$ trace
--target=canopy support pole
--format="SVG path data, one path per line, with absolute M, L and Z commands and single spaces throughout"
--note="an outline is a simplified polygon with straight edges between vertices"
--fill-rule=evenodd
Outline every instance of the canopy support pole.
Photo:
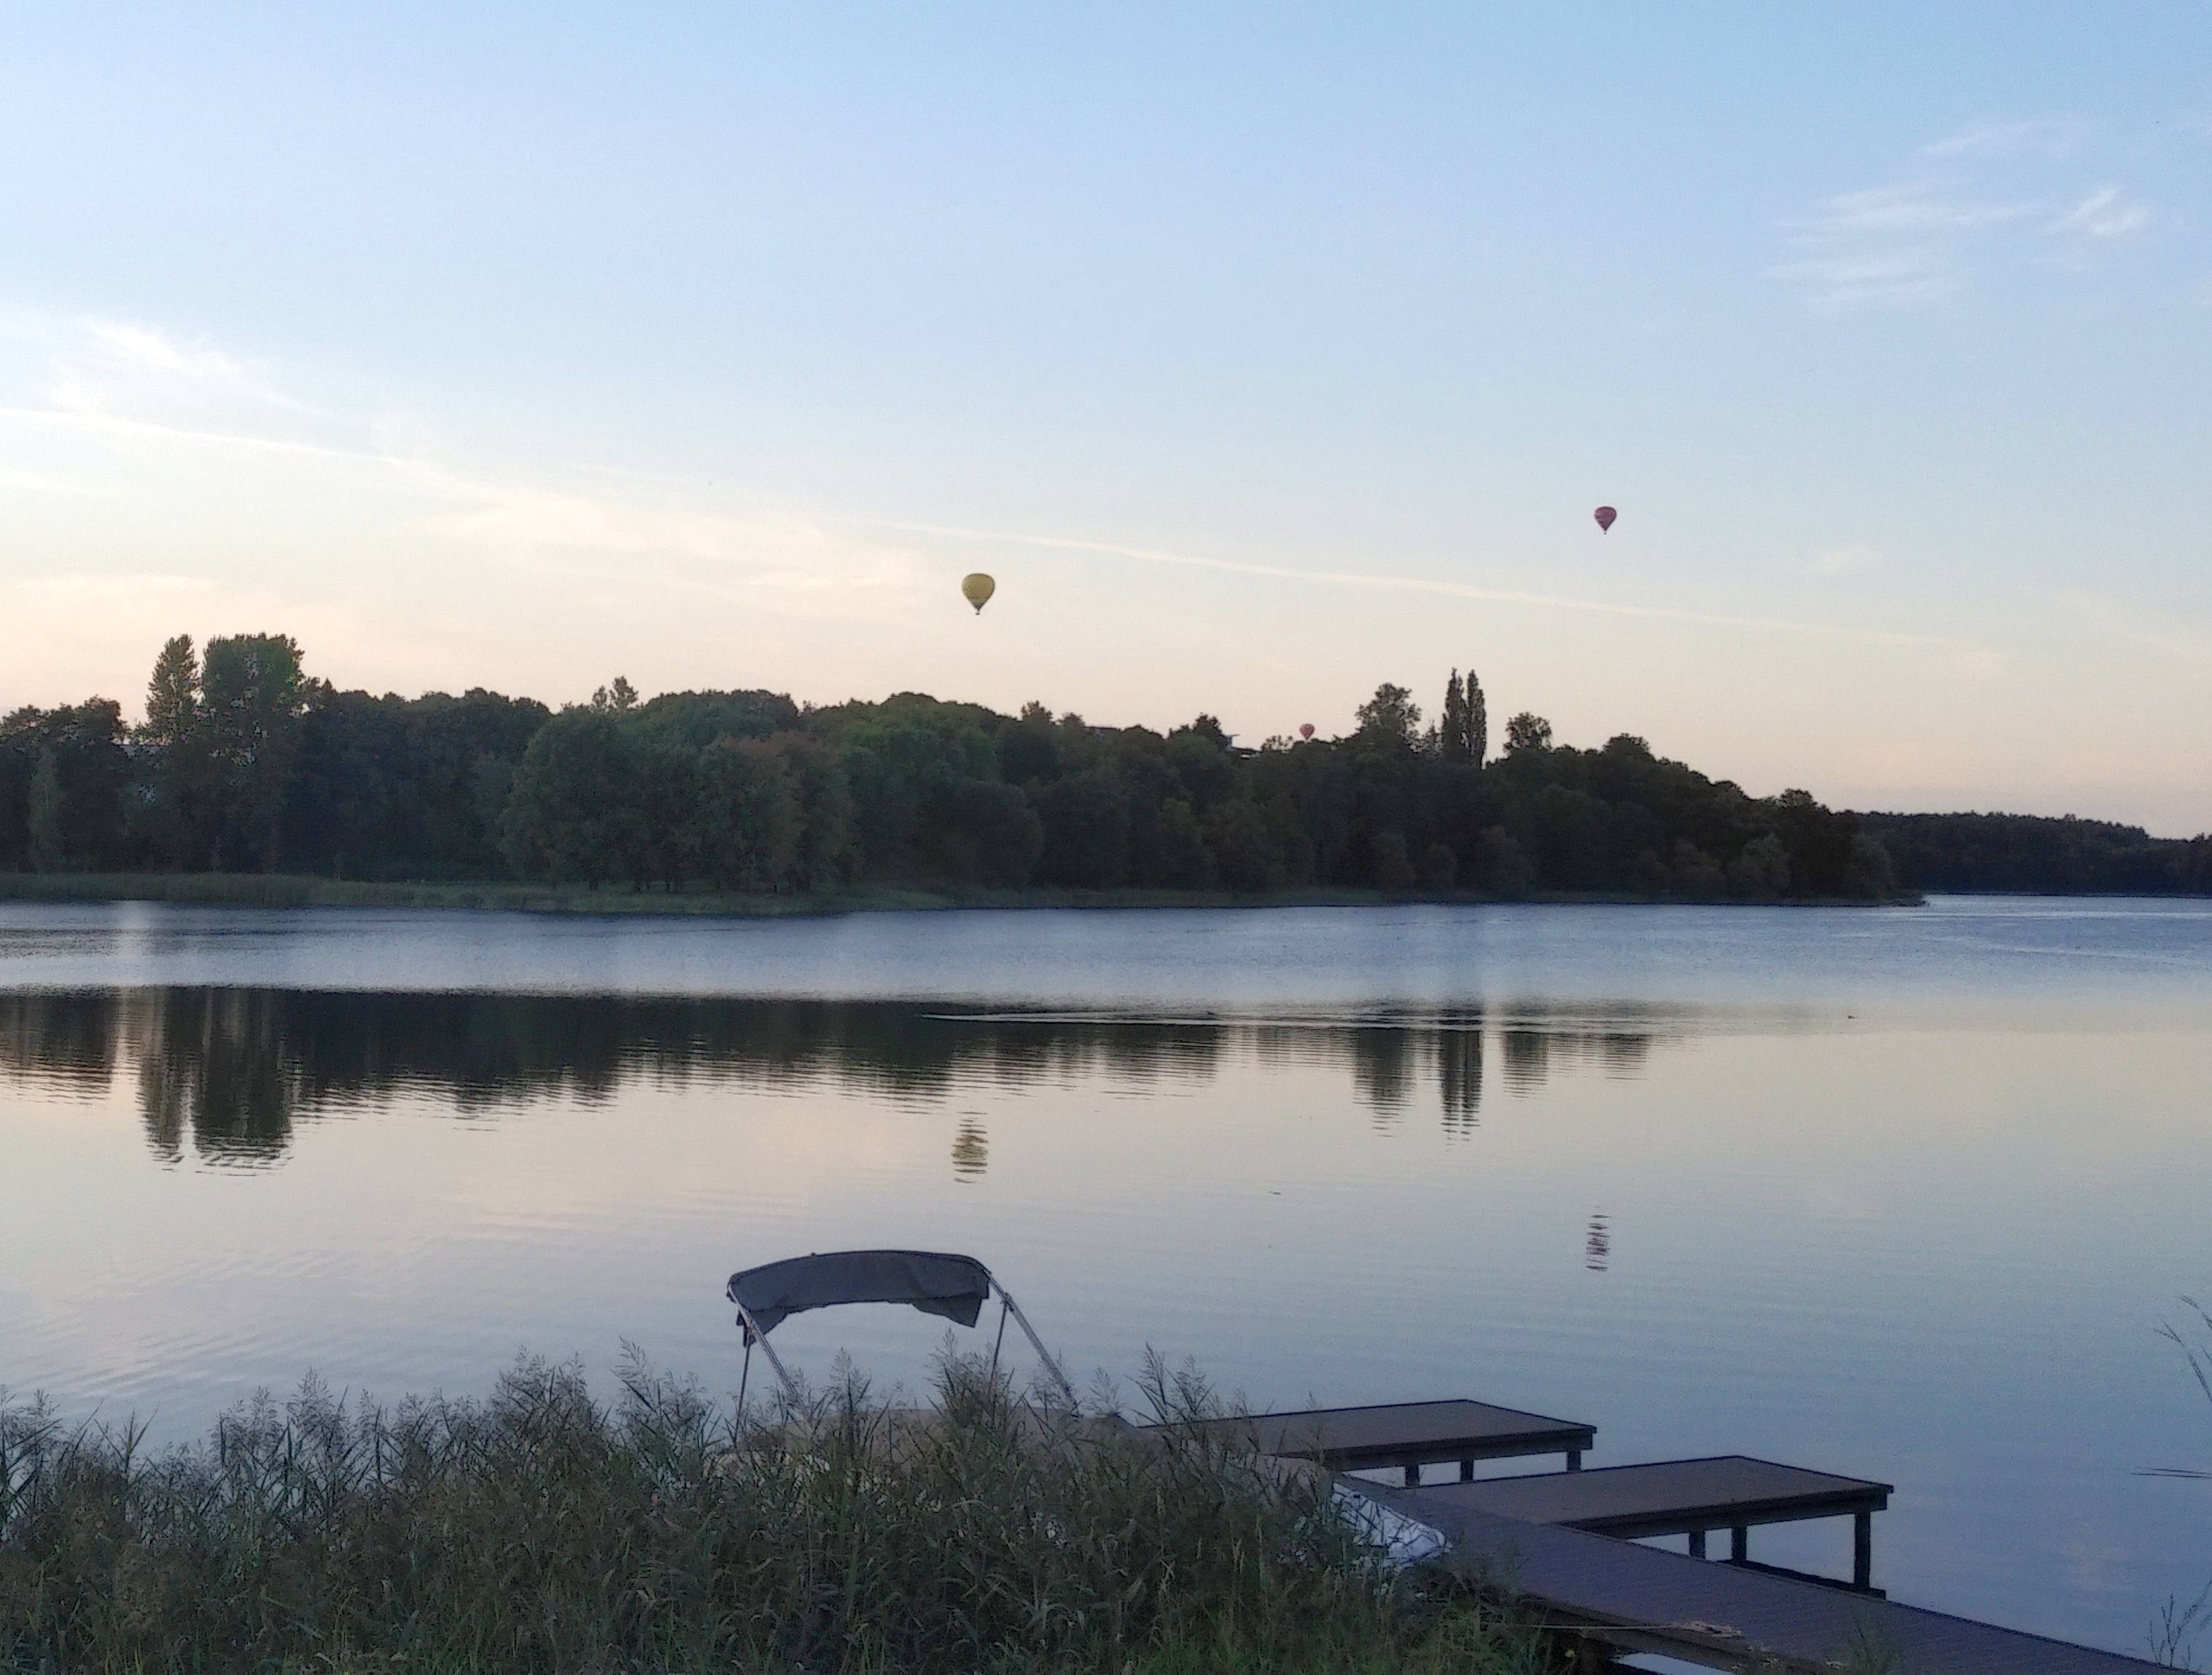
M 749 1352 L 752 1343 L 757 1343 L 781 1381 L 787 1397 L 796 1399 L 801 1393 L 799 1385 L 767 1340 L 767 1335 L 757 1325 L 742 1303 L 736 1303 L 738 1317 L 749 1340 L 747 1347 Z
M 1021 1328 L 1042 1363 L 1053 1374 L 1071 1408 L 1079 1405 L 1076 1393 L 1063 1369 L 1044 1344 L 1011 1294 L 994 1275 L 990 1283 L 1002 1301 L 1006 1310 Z

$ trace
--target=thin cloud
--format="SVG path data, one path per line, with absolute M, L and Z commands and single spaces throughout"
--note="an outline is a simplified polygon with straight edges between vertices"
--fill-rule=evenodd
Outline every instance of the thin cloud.
M 2054 235 L 2074 234 L 2097 240 L 2117 239 L 2138 231 L 2148 224 L 2152 217 L 2148 206 L 2124 199 L 2120 188 L 2108 185 L 2088 195 L 2072 209 L 2046 226 L 2045 231 Z
M 204 341 L 188 343 L 136 323 L 95 319 L 74 320 L 52 350 L 47 399 L 62 410 L 123 413 L 158 410 L 171 415 L 274 409 L 295 413 L 309 410 L 280 392 L 247 363 Z
M 1808 567 L 1812 574 L 1821 577 L 1832 578 L 1858 574 L 1877 567 L 1884 562 L 1883 555 L 1873 548 L 1862 544 L 1853 544 L 1826 551 L 1814 557 Z
M 1957 296 L 1972 286 L 1983 266 L 2007 260 L 2014 266 L 2093 268 L 2093 251 L 2144 230 L 2154 219 L 2151 207 L 2116 184 L 2087 190 L 2077 180 L 2060 185 L 2052 179 L 2060 166 L 2084 149 L 2092 131 L 2078 117 L 1980 118 L 1922 148 L 1922 155 L 1942 164 L 1941 173 L 1832 196 L 1814 217 L 1784 223 L 1784 238 L 1798 257 L 1768 269 L 1769 275 L 1802 285 L 1814 308 L 1824 313 L 1925 307 Z
M 1308 570 L 1245 561 L 1229 560 L 1086 539 L 888 520 L 868 520 L 868 526 L 952 538 L 1118 557 L 1145 562 L 1324 586 L 1386 590 L 1536 608 L 1857 641 L 1899 648 L 1942 651 L 1979 673 L 1998 665 L 1998 654 L 1984 647 L 1948 636 L 1696 610 L 1520 590 L 1492 588 L 1432 579 L 1336 569 Z
M 1967 158 L 2007 160 L 2029 155 L 2061 159 L 2077 152 L 2087 134 L 2087 124 L 2077 117 L 1975 120 L 1923 148 L 1922 155 L 1938 159 Z
M 246 369 L 237 360 L 205 344 L 181 344 L 151 329 L 125 323 L 93 319 L 84 322 L 88 333 L 121 364 L 149 367 L 200 382 L 221 385 L 236 385 L 246 382 Z
M 0 405 L 0 426 L 82 435 L 127 456 L 182 451 L 233 458 L 232 469 L 263 471 L 336 470 L 388 504 L 399 528 L 468 545 L 541 576 L 660 588 L 676 594 L 776 600 L 791 612 L 819 614 L 920 586 L 908 555 L 872 547 L 781 513 L 744 519 L 685 506 L 665 482 L 629 481 L 635 473 L 576 470 L 564 475 L 620 483 L 609 492 L 493 478 L 452 468 L 435 458 L 377 446 L 373 423 L 300 404 L 236 355 L 134 325 L 20 313 L 0 321 L 0 329 L 46 349 L 42 403 Z M 46 489 L 46 482 L 0 472 L 0 488 Z
M 1788 243 L 1807 254 L 1769 270 L 1772 276 L 1805 283 L 1816 306 L 1827 311 L 1923 306 L 1954 295 L 1966 286 L 1970 271 L 1962 254 L 1969 239 L 1979 230 L 2020 220 L 2033 212 L 2031 203 L 1984 202 L 1948 195 L 1931 181 L 1917 180 L 1836 195 L 1810 220 L 1789 224 Z
M 137 598 L 150 593 L 207 592 L 217 585 L 207 578 L 178 574 L 88 572 L 66 574 L 26 578 L 16 585 L 24 592 L 35 595 L 96 598 Z
M 1920 180 L 1840 194 L 1829 200 L 1821 217 L 1804 225 L 1808 239 L 1824 240 L 1916 235 L 1960 231 L 2019 219 L 2031 211 L 2027 204 L 1993 204 L 1957 201 L 1942 197 L 1936 182 Z

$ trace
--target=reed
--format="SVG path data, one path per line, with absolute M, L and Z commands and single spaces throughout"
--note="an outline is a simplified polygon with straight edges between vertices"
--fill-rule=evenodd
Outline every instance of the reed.
M 337 1397 L 311 1380 L 287 1403 L 257 1399 L 194 1446 L 151 1452 L 139 1427 L 64 1423 L 47 1404 L 0 1402 L 0 1670 L 21 1671 L 691 1672 L 1115 1672 L 1116 1675 L 1223 1675 L 1249 1670 L 1403 1675 L 1450 1670 L 1532 1675 L 1565 1656 L 1498 1603 L 1383 1569 L 1311 1484 L 1182 1427 L 1168 1446 L 1141 1446 L 1095 1417 L 1038 1418 L 983 1369 L 947 1358 L 926 1422 L 872 1400 L 857 1377 L 774 1415 L 734 1415 L 687 1383 L 629 1368 L 618 1400 L 600 1405 L 576 1367 L 524 1360 L 483 1400 L 410 1399 L 390 1408 Z M 1197 1417 L 1204 1387 L 1152 1371 L 1146 1399 L 1165 1418 Z

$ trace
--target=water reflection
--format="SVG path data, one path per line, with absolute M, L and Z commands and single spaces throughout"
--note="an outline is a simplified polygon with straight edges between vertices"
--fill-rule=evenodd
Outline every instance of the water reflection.
M 1477 1027 L 1439 1029 L 1434 1033 L 1433 1048 L 1446 1132 L 1463 1136 L 1479 1125 L 1484 1069 L 1483 1031 Z
M 1097 1079 L 1121 1095 L 1211 1083 L 1229 1052 L 1320 1064 L 1347 1071 L 1350 1096 L 1387 1132 L 1433 1093 L 1445 1132 L 1464 1138 L 1480 1126 L 1486 1049 L 1501 1051 L 1507 1090 L 1524 1095 L 1554 1074 L 1589 1067 L 1613 1077 L 1638 1075 L 1660 1030 L 1540 1017 L 1524 1009 L 1498 1023 L 1478 1012 L 1353 1020 L 1214 1020 L 929 1011 L 905 1003 L 770 1001 L 198 988 L 0 996 L 0 1072 L 65 1096 L 100 1097 L 122 1076 L 134 1083 L 149 1146 L 159 1160 L 252 1165 L 281 1159 L 301 1120 L 410 1095 L 426 1096 L 472 1117 L 550 1097 L 606 1103 L 625 1086 L 715 1083 L 773 1091 L 830 1087 L 932 1108 L 963 1087 L 1007 1090 Z M 988 1172 L 989 1143 L 982 1112 L 964 1110 L 951 1150 L 954 1176 L 972 1182 Z
M 1588 1224 L 1585 1241 L 1585 1267 L 1590 1271 L 1605 1271 L 1608 1268 L 1612 1246 L 1610 1219 L 1602 1211 L 1593 1213 Z
M 956 1178 L 963 1180 L 981 1180 L 988 1168 L 988 1138 L 979 1117 L 971 1114 L 963 1118 L 951 1145 L 951 1167 Z

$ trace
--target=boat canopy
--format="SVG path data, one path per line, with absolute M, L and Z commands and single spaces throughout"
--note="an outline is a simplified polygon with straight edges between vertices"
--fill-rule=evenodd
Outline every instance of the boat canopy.
M 741 1310 L 750 1341 L 754 1332 L 764 1336 L 788 1316 L 815 1308 L 853 1303 L 908 1304 L 919 1311 L 973 1328 L 993 1290 L 993 1277 L 981 1262 L 966 1255 L 908 1250 L 861 1250 L 819 1253 L 777 1261 L 737 1272 L 729 1280 L 726 1295 Z

